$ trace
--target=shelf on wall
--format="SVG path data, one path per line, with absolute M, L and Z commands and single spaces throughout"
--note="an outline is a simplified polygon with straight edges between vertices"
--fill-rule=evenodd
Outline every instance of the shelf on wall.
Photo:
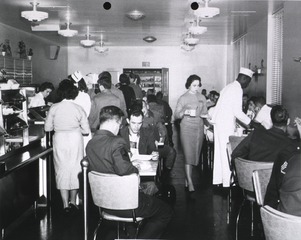
M 0 59 L 0 69 L 4 69 L 6 72 L 6 79 L 13 79 L 17 81 L 21 84 L 28 84 L 32 83 L 32 77 L 33 79 L 32 72 L 32 63 L 30 60 L 24 59 L 18 59 L 10 57 L 5 57 L 1 56 Z

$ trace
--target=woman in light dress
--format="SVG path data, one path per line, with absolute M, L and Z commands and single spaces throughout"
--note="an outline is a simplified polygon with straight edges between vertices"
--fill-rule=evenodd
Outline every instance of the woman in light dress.
M 193 166 L 197 166 L 199 162 L 204 136 L 204 124 L 202 116 L 207 115 L 207 111 L 206 98 L 198 91 L 201 84 L 201 78 L 196 75 L 190 75 L 187 80 L 185 86 L 188 91 L 182 95 L 179 99 L 174 113 L 175 119 L 181 119 L 180 128 L 180 135 L 185 161 L 185 173 L 186 177 L 185 182 L 185 186 L 188 190 L 191 194 L 195 191 L 192 179 L 192 172 Z
M 55 174 L 57 189 L 59 189 L 62 198 L 64 210 L 67 213 L 76 207 L 76 198 L 79 187 L 79 180 L 78 176 L 81 171 L 81 167 L 80 162 L 84 156 L 83 141 L 83 135 L 89 134 L 90 130 L 86 114 L 83 108 L 73 102 L 78 94 L 78 90 L 69 79 L 65 79 L 59 84 L 58 93 L 62 101 L 52 105 L 47 115 L 45 123 L 45 131 L 54 131 L 53 142 L 53 150 Z

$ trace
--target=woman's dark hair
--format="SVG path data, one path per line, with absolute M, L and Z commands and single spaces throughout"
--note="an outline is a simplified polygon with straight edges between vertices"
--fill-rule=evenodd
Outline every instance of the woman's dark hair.
M 201 86 L 201 79 L 198 75 L 194 74 L 192 75 L 190 75 L 187 80 L 185 84 L 186 89 L 188 89 L 193 81 L 198 80 L 199 82 L 199 86 Z
M 70 99 L 74 100 L 77 96 L 79 91 L 77 87 L 73 85 L 72 81 L 68 80 L 70 79 L 65 79 L 60 82 L 60 83 L 57 91 L 59 99 L 60 100 L 66 99 Z
M 88 91 L 88 89 L 85 81 L 83 78 L 77 83 L 78 87 L 77 87 L 79 91 L 89 92 Z
M 53 92 L 54 88 L 54 87 L 52 83 L 50 82 L 45 82 L 41 84 L 39 88 L 39 91 L 42 92 L 46 90 L 47 89 L 51 89 Z
M 101 85 L 106 89 L 111 89 L 112 85 L 111 78 L 107 76 L 102 76 L 97 80 L 99 81 L 97 81 L 99 85 Z

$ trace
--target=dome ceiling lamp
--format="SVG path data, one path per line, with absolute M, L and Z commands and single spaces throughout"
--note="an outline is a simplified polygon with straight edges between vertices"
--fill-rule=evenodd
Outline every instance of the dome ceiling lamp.
M 191 32 L 189 32 L 188 35 L 189 36 L 184 39 L 184 43 L 188 44 L 189 45 L 196 45 L 199 41 L 199 39 L 194 37 L 193 36 Z
M 145 13 L 141 11 L 136 9 L 126 13 L 126 16 L 130 19 L 134 21 L 136 21 L 144 18 L 145 17 Z
M 89 26 L 87 26 L 87 30 L 86 39 L 80 41 L 81 44 L 85 47 L 91 47 L 95 45 L 95 40 L 92 40 L 88 38 L 90 37 L 89 30 Z
M 190 45 L 188 44 L 184 42 L 184 43 L 180 45 L 181 49 L 188 52 L 193 50 L 195 47 L 196 46 Z
M 78 32 L 79 31 L 70 29 L 70 27 L 72 23 L 70 23 L 70 13 L 68 9 L 67 14 L 67 18 L 66 16 L 67 21 L 66 25 L 68 27 L 65 29 L 57 31 L 59 32 L 57 33 L 65 37 L 72 37 L 78 34 Z
M 97 46 L 93 49 L 96 49 L 94 50 L 100 53 L 104 53 L 108 51 L 109 49 L 108 48 L 104 46 L 104 42 L 105 41 L 101 40 L 100 39 L 99 46 Z
M 200 7 L 196 10 L 194 10 L 194 15 L 198 16 L 196 17 L 205 18 L 212 18 L 217 15 L 220 14 L 220 9 L 218 8 L 213 7 L 209 7 L 208 4 L 210 0 L 203 0 L 205 4 L 205 7 Z
M 196 25 L 194 25 L 190 26 L 188 30 L 189 30 L 189 32 L 195 35 L 200 35 L 206 32 L 207 32 L 207 27 L 201 26 L 198 24 L 202 21 L 201 20 L 198 16 L 195 22 L 196 22 Z
M 37 11 L 37 5 L 39 5 L 39 3 L 35 1 L 34 2 L 30 2 L 30 3 L 33 7 L 33 10 L 31 11 L 22 11 L 21 13 L 21 17 L 25 18 L 30 21 L 34 22 L 38 22 L 48 18 L 48 14 L 47 12 Z

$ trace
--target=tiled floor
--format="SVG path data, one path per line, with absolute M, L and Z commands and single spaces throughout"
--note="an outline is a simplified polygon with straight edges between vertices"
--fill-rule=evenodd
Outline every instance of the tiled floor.
M 193 179 L 196 184 L 196 196 L 195 200 L 189 199 L 184 189 L 184 167 L 183 156 L 179 142 L 177 138 L 177 132 L 175 129 L 174 133 L 175 147 L 178 153 L 176 163 L 172 172 L 172 183 L 176 189 L 177 197 L 174 207 L 175 214 L 164 236 L 165 239 L 173 239 L 178 240 L 182 239 L 209 240 L 228 240 L 235 239 L 235 222 L 238 209 L 242 199 L 242 195 L 237 186 L 234 190 L 233 203 L 233 211 L 230 218 L 230 224 L 227 224 L 227 191 L 220 189 L 213 188 L 211 181 L 212 175 L 211 170 L 207 168 L 207 164 L 204 164 L 203 171 L 201 165 L 194 169 L 193 174 Z M 10 240 L 28 239 L 29 240 L 70 240 L 80 240 L 84 239 L 83 223 L 83 213 L 81 209 L 74 217 L 64 217 L 59 196 L 55 190 L 53 201 L 53 205 L 49 212 L 44 208 L 39 208 L 35 213 L 32 209 L 7 231 L 5 239 Z M 255 209 L 255 228 L 254 237 L 250 237 L 250 209 L 247 203 L 243 210 L 239 228 L 239 239 L 245 240 L 250 239 L 263 239 L 259 221 L 258 208 Z M 89 239 L 92 239 L 92 233 L 97 222 L 97 209 L 90 205 L 89 218 Z M 100 228 L 105 237 L 101 239 L 113 239 L 116 237 L 115 232 L 115 228 L 109 224 L 105 224 Z M 102 231 L 105 229 L 109 231 Z

